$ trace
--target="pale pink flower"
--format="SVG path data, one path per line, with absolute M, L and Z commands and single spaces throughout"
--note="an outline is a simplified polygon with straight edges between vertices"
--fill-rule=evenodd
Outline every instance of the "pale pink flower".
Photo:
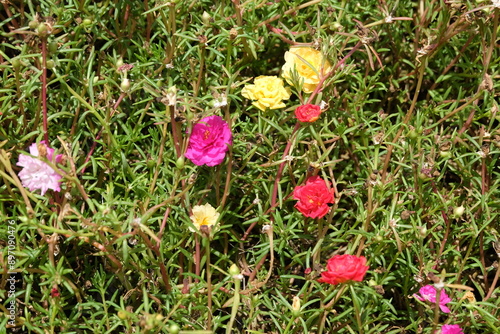
M 464 334 L 460 326 L 458 325 L 443 325 L 441 328 L 441 334 Z
M 232 144 L 232 134 L 228 124 L 219 116 L 213 115 L 204 118 L 194 125 L 193 127 L 185 157 L 189 159 L 195 164 L 199 166 L 203 165 L 212 166 L 220 164 L 224 160 L 225 155 L 229 148 L 228 145 Z
M 34 158 L 33 156 L 37 157 L 41 155 L 46 157 L 50 161 L 55 163 L 60 161 L 63 155 L 57 155 L 53 160 L 54 149 L 48 147 L 45 141 L 41 141 L 39 144 L 35 143 L 29 146 L 29 151 L 32 156 L 21 154 L 18 161 L 17 166 L 23 167 L 23 169 L 18 175 L 22 182 L 22 185 L 32 191 L 39 189 L 41 190 L 41 195 L 44 195 L 49 188 L 55 191 L 60 191 L 60 180 L 62 177 L 47 163 L 38 158 Z M 39 149 L 43 152 L 40 154 Z
M 422 287 L 419 291 L 420 295 L 414 294 L 414 297 L 421 301 L 426 301 L 434 303 L 436 303 L 436 294 L 437 296 L 436 288 L 432 285 L 427 285 Z M 445 313 L 449 313 L 451 311 L 450 310 L 445 304 L 451 301 L 449 297 L 443 289 L 440 293 L 439 304 L 440 309 Z

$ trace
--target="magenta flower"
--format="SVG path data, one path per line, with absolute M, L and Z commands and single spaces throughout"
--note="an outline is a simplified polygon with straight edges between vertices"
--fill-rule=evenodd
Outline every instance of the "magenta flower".
M 441 334 L 464 334 L 460 326 L 458 325 L 443 325 L 441 328 Z
M 420 295 L 414 294 L 414 297 L 421 301 L 426 301 L 434 303 L 436 303 L 436 294 L 437 296 L 436 288 L 432 285 L 427 285 L 422 287 L 419 291 Z M 449 297 L 443 289 L 440 293 L 439 304 L 440 309 L 445 313 L 449 313 L 451 311 L 450 310 L 445 304 L 451 301 Z
M 62 177 L 47 163 L 39 159 L 32 157 L 33 156 L 37 156 L 46 157 L 49 161 L 56 162 L 60 162 L 62 155 L 57 155 L 53 160 L 54 149 L 48 147 L 45 141 L 41 141 L 40 143 L 34 143 L 29 147 L 29 151 L 32 156 L 23 154 L 19 155 L 19 159 L 16 165 L 24 168 L 18 175 L 22 182 L 22 185 L 32 191 L 39 189 L 41 190 L 41 195 L 44 195 L 49 188 L 55 191 L 60 191 L 60 180 Z
M 214 166 L 219 164 L 224 160 L 225 155 L 229 148 L 228 145 L 232 144 L 232 134 L 228 124 L 219 116 L 207 116 L 193 126 L 193 127 L 185 157 L 189 159 L 195 164 L 199 166 L 206 164 L 208 166 Z

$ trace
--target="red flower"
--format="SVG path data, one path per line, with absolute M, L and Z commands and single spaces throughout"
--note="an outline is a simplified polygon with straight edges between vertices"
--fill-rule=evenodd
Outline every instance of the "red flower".
M 322 112 L 320 106 L 311 104 L 305 104 L 307 105 L 302 105 L 296 108 L 295 113 L 297 119 L 302 122 L 313 122 L 317 120 Z
M 311 176 L 306 182 L 305 186 L 298 186 L 294 189 L 293 194 L 294 199 L 298 200 L 295 206 L 304 216 L 314 218 L 321 218 L 327 214 L 330 208 L 328 204 L 333 204 L 334 200 L 333 189 L 329 189 L 327 182 L 318 176 Z
M 321 273 L 321 277 L 317 282 L 328 283 L 334 285 L 347 282 L 348 281 L 362 281 L 366 273 L 369 268 L 366 264 L 366 258 L 362 256 L 358 257 L 353 255 L 343 254 L 345 255 L 336 255 L 329 259 L 327 263 L 327 271 Z
M 51 297 L 54 298 L 59 297 L 60 295 L 60 294 L 57 288 L 55 287 L 54 286 L 51 290 Z

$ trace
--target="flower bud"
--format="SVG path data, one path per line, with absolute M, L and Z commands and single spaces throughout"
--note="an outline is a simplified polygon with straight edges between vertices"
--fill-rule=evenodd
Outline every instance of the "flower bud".
M 229 269 L 229 274 L 232 276 L 236 276 L 240 274 L 240 271 L 237 265 L 236 264 L 232 264 L 230 268 Z
M 419 232 L 420 237 L 426 237 L 427 233 L 427 228 L 425 226 L 421 226 L 423 227 L 420 227 Z
M 15 57 L 17 58 L 12 58 L 11 62 L 13 67 L 15 71 L 19 71 L 22 65 L 22 63 L 19 58 Z
M 48 49 L 51 54 L 55 54 L 57 52 L 58 48 L 58 43 L 55 41 L 51 41 L 48 45 Z
M 180 332 L 180 328 L 177 324 L 173 323 L 175 324 L 171 324 L 168 328 L 169 329 L 167 329 L 169 333 L 174 334 L 178 334 Z
M 441 158 L 446 159 L 452 158 L 451 157 L 452 155 L 450 151 L 440 151 L 440 153 L 439 153 Z
M 205 25 L 209 25 L 210 24 L 210 20 L 211 18 L 210 14 L 205 11 L 204 11 L 202 15 L 202 21 Z
M 295 317 L 299 317 L 301 314 L 300 310 L 301 308 L 301 302 L 299 297 L 298 296 L 294 296 L 293 298 L 292 307 L 292 315 Z
M 33 30 L 37 29 L 40 23 L 38 20 L 34 19 L 35 20 L 31 20 L 28 25 L 29 25 L 29 28 Z
M 455 217 L 460 217 L 464 214 L 465 210 L 466 209 L 462 206 L 458 207 L 456 207 L 453 209 L 453 213 Z
M 119 319 L 124 320 L 126 320 L 128 317 L 128 315 L 126 311 L 122 310 L 118 311 L 117 315 Z
M 130 88 L 130 82 L 128 78 L 124 78 L 122 81 L 120 86 L 123 92 L 128 92 Z
M 40 23 L 37 28 L 37 32 L 40 37 L 44 37 L 48 35 L 49 33 L 49 27 L 44 23 Z
M 122 58 L 121 57 L 119 58 L 118 59 L 115 64 L 116 68 L 121 68 L 119 67 L 123 66 L 124 63 Z
M 180 170 L 182 170 L 183 169 L 185 164 L 185 160 L 183 156 L 182 156 L 178 158 L 176 162 L 176 167 Z
M 55 62 L 52 60 L 47 60 L 46 63 L 46 68 L 49 69 L 53 69 L 55 66 Z
M 83 26 L 87 27 L 91 25 L 92 25 L 93 21 L 89 18 L 85 18 L 82 22 Z

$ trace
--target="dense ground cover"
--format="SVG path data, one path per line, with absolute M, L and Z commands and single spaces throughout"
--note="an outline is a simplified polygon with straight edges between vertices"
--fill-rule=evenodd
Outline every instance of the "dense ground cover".
M 500 326 L 499 269 L 500 238 L 499 233 L 500 137 L 498 109 L 499 73 L 499 1 L 320 1 L 213 1 L 35 0 L 2 2 L 0 13 L 0 162 L 1 328 L 13 333 L 371 333 L 497 333 Z

